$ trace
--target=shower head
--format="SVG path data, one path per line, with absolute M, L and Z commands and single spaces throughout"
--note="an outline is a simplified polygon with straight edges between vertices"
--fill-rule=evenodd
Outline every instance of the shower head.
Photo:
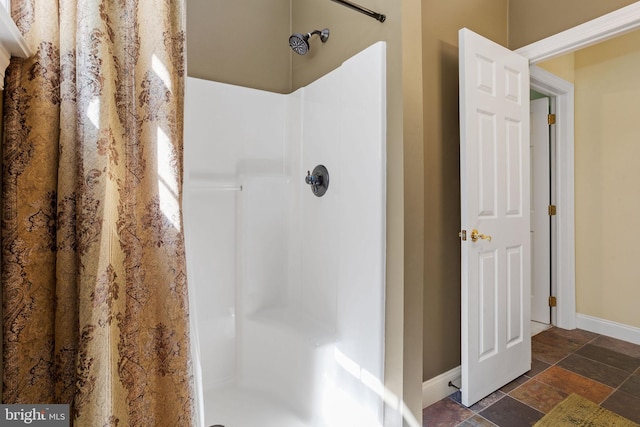
M 321 31 L 319 30 L 315 30 L 305 35 L 297 33 L 290 36 L 289 40 L 289 44 L 293 51 L 300 55 L 305 55 L 310 48 L 309 42 L 308 41 L 311 36 L 315 34 L 319 35 L 322 42 L 326 42 L 329 36 L 329 30 L 330 29 L 326 28 Z

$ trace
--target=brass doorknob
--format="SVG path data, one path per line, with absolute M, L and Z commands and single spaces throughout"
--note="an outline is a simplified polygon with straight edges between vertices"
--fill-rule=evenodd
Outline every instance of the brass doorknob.
M 491 236 L 483 234 L 479 234 L 478 230 L 477 229 L 473 229 L 471 233 L 471 238 L 472 242 L 476 242 L 479 238 L 480 239 L 491 241 L 492 240 Z

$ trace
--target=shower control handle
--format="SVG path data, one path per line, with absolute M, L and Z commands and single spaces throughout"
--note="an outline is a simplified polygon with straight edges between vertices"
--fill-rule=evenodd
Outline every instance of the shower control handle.
M 329 184 L 329 177 L 328 170 L 323 165 L 319 165 L 314 168 L 313 173 L 310 171 L 307 172 L 307 176 L 305 178 L 305 183 L 311 186 L 311 189 L 314 195 L 318 197 L 322 197 L 326 192 L 328 188 Z
M 311 171 L 308 171 L 305 180 L 306 183 L 311 186 L 312 192 L 317 195 L 320 190 L 321 189 L 323 184 L 323 180 L 322 176 L 316 175 L 311 175 Z
M 311 171 L 307 171 L 307 175 L 305 179 L 305 182 L 313 187 L 314 187 L 317 185 L 318 185 L 319 178 L 317 176 L 311 175 Z

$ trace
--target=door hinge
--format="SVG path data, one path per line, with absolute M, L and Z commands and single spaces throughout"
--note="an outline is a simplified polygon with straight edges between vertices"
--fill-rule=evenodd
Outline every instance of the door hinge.
M 467 237 L 466 230 L 463 230 L 459 232 L 458 235 L 459 236 L 461 240 L 466 241 L 467 239 Z
M 555 296 L 550 296 L 549 299 L 549 306 L 552 307 L 556 307 L 557 305 L 557 300 Z
M 548 114 L 548 125 L 552 125 L 556 123 L 556 115 L 554 114 Z
M 557 210 L 556 205 L 549 205 L 548 208 L 548 215 L 551 216 L 555 216 Z

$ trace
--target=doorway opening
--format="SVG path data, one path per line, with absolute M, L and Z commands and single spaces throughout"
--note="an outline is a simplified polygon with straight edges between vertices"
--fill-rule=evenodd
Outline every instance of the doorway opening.
M 530 180 L 531 196 L 530 209 L 531 255 L 531 337 L 551 327 L 551 308 L 553 304 L 553 273 L 555 266 L 554 234 L 555 228 L 555 200 L 554 196 L 555 188 L 555 97 L 530 89 Z
M 550 308 L 551 316 L 551 324 L 564 329 L 575 329 L 575 269 L 574 226 L 574 91 L 573 84 L 533 64 L 530 68 L 530 88 L 549 98 L 550 111 L 555 115 L 555 124 L 551 126 L 550 137 L 551 157 L 550 168 L 551 184 L 550 195 L 551 205 L 556 206 L 555 213 L 551 219 L 551 254 L 550 291 L 549 295 L 555 297 L 556 305 Z

